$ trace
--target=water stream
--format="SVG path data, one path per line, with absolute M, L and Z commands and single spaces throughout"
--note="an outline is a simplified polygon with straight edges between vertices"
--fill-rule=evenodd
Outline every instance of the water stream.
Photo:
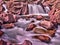
M 28 4 L 29 12 L 29 14 L 38 14 L 43 13 L 44 14 L 48 12 L 50 10 L 48 6 L 48 8 L 44 7 L 45 8 L 44 10 L 42 5 L 32 4 Z M 46 11 L 46 12 L 45 13 L 45 11 Z

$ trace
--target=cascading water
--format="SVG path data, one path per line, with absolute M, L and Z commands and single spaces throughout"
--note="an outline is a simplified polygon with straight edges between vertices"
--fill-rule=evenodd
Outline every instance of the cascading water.
M 29 14 L 38 14 L 42 13 L 45 14 L 46 13 L 41 5 L 33 4 L 28 4 L 29 12 Z M 48 10 L 49 10 L 49 9 L 48 8 Z

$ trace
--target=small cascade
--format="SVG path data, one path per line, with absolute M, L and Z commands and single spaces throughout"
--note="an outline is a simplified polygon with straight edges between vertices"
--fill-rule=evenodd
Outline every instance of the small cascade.
M 33 4 L 28 4 L 29 12 L 29 14 L 38 14 L 42 13 L 45 14 L 46 13 L 41 5 Z

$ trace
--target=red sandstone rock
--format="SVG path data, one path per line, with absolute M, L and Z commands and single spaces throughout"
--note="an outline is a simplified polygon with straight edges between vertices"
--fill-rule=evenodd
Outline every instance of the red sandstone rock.
M 39 34 L 47 34 L 51 36 L 51 37 L 55 36 L 56 29 L 55 31 L 55 29 L 51 30 L 41 29 L 43 28 L 37 28 L 37 27 L 33 29 L 33 32 Z
M 0 31 L 0 37 L 5 33 L 2 31 Z
M 50 21 L 52 21 L 52 22 L 60 24 L 60 2 L 57 2 L 52 8 L 52 9 L 49 13 Z
M 49 21 L 43 20 L 45 21 L 41 21 L 41 23 L 39 25 L 47 29 L 53 29 L 54 28 L 54 24 L 50 21 Z
M 31 45 L 33 44 L 29 41 L 27 40 L 26 39 L 22 45 Z
M 43 19 L 43 16 L 39 15 L 35 17 L 37 18 L 35 19 L 39 20 Z
M 32 23 L 28 25 L 26 30 L 28 31 L 33 30 L 34 27 L 35 29 L 36 25 Z

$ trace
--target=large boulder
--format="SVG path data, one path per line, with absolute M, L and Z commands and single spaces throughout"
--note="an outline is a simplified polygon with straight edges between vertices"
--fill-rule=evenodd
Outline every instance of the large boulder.
M 39 35 L 41 36 L 35 36 L 36 39 L 38 39 L 43 42 L 49 43 L 51 39 L 47 36 L 43 35 Z
M 29 24 L 28 25 L 26 31 L 30 31 L 33 30 L 34 27 L 35 29 L 36 25 L 32 23 L 31 23 Z
M 17 16 L 12 14 L 6 13 L 8 14 L 1 14 L 4 16 L 2 16 L 4 24 L 5 23 L 13 23 L 17 21 Z
M 56 23 L 60 24 L 60 2 L 57 2 L 52 8 L 52 9 L 49 13 L 50 20 L 55 23 Z
M 39 34 L 47 34 L 51 36 L 51 37 L 55 35 L 56 30 L 55 29 L 51 30 L 47 30 L 39 27 L 37 27 L 33 29 L 33 32 Z
M 47 29 L 54 29 L 54 24 L 50 21 L 44 20 L 40 22 L 39 25 Z

